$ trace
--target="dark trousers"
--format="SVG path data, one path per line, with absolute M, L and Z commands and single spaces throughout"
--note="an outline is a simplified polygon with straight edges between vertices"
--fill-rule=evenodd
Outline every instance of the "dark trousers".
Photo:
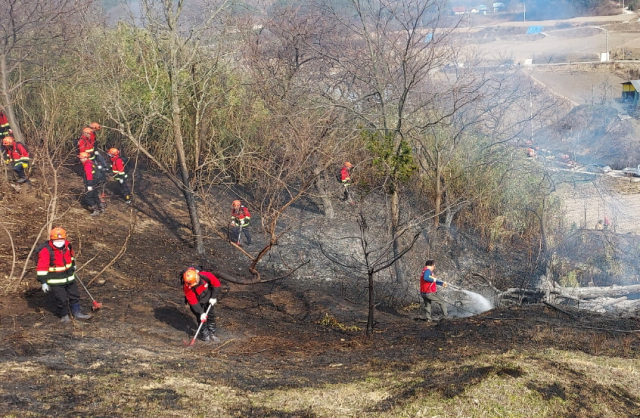
M 428 320 L 432 320 L 431 307 L 432 303 L 438 304 L 442 310 L 443 314 L 443 317 L 447 318 L 448 314 L 446 304 L 437 294 L 436 291 L 432 293 L 421 293 L 421 297 L 422 297 L 425 304 L 424 311 L 425 309 L 425 318 Z
M 98 186 L 93 186 L 93 190 L 89 191 L 88 190 L 86 191 L 84 196 L 86 205 L 92 208 L 97 208 L 99 207 L 101 202 L 98 196 L 98 192 L 97 187 L 100 187 Z
M 80 298 L 78 287 L 75 280 L 70 283 L 59 285 L 50 285 L 51 292 L 55 298 L 58 311 L 57 316 L 62 317 L 69 314 L 69 305 L 73 306 L 79 304 Z
M 207 316 L 207 321 L 202 331 L 206 331 L 213 335 L 216 331 L 215 307 L 211 307 Z M 196 321 L 199 327 L 200 321 L 200 315 L 190 306 L 192 312 L 196 318 Z M 200 307 L 202 308 L 205 313 L 209 306 L 208 299 L 205 303 L 200 303 Z
M 123 179 L 116 179 L 119 185 L 122 195 L 128 200 L 130 199 L 131 191 L 131 190 L 127 183 L 126 178 L 121 178 Z
M 18 164 L 14 164 L 13 169 L 14 172 L 18 175 L 19 179 L 25 179 L 26 177 L 25 171 L 22 163 L 16 163 Z
M 250 233 L 247 227 L 243 227 L 241 231 L 239 226 L 234 226 L 232 228 L 230 240 L 236 243 L 240 242 L 240 236 L 241 232 L 244 233 L 246 240 L 249 246 L 252 242 Z

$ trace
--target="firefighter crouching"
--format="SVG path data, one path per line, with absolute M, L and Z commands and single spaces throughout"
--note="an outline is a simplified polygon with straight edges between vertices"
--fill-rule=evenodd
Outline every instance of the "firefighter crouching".
M 70 323 L 69 310 L 70 305 L 72 315 L 77 319 L 90 319 L 91 315 L 81 314 L 80 298 L 79 291 L 75 279 L 75 260 L 72 247 L 67 238 L 66 231 L 59 227 L 51 229 L 50 240 L 41 245 L 37 253 L 37 278 L 41 285 L 44 293 L 52 293 L 55 298 L 58 312 L 56 313 L 63 323 Z
M 19 184 L 29 182 L 25 172 L 28 167 L 30 159 L 29 152 L 23 144 L 15 141 L 13 137 L 7 136 L 2 139 L 2 153 L 6 163 L 11 166 L 12 170 L 16 173 L 19 178 L 17 182 Z
M 217 297 L 220 287 L 220 283 L 216 276 L 209 272 L 200 271 L 194 267 L 190 267 L 181 273 L 181 278 L 186 301 L 189 305 L 192 312 L 195 316 L 198 323 L 205 323 L 198 338 L 205 342 L 219 342 L 219 339 L 215 336 L 216 328 L 216 324 L 214 310 L 214 306 L 217 302 Z M 208 315 L 206 311 L 209 307 L 211 305 Z

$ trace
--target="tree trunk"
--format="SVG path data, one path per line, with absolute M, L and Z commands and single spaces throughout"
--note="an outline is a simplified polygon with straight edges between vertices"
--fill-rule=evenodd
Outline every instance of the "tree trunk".
M 373 273 L 369 271 L 368 278 L 368 290 L 369 294 L 368 309 L 368 317 L 367 322 L 366 335 L 369 336 L 373 335 L 374 319 L 375 298 L 374 289 L 374 284 Z
M 327 183 L 326 178 L 326 171 L 322 171 L 320 167 L 314 168 L 314 173 L 316 176 L 315 186 L 319 196 L 322 202 L 325 217 L 329 219 L 335 219 L 335 214 L 328 190 L 326 186 Z
M 2 93 L 4 100 L 4 111 L 9 121 L 10 127 L 13 133 L 12 135 L 17 142 L 25 143 L 23 136 L 13 110 L 12 99 L 9 90 L 10 90 L 6 65 L 6 55 L 0 55 L 0 81 L 2 84 Z
M 440 165 L 440 153 L 436 150 L 436 156 L 435 179 L 435 194 L 434 209 L 435 213 L 434 220 L 434 227 L 436 231 L 439 226 L 439 218 L 441 210 L 442 202 L 442 194 L 443 194 L 441 181 L 442 169 Z
M 177 52 L 178 50 L 176 38 L 177 34 L 173 33 L 172 39 L 174 43 L 171 47 L 171 75 L 171 87 L 172 117 L 175 146 L 179 165 L 182 184 L 182 192 L 186 201 L 191 222 L 191 226 L 195 241 L 195 246 L 197 254 L 201 256 L 205 255 L 205 251 L 199 218 L 197 204 L 194 192 L 190 185 L 189 178 L 189 171 L 187 164 L 181 128 L 181 113 L 179 99 L 179 90 L 178 85 L 179 81 Z
M 393 240 L 393 256 L 398 259 L 394 265 L 394 269 L 396 278 L 396 282 L 404 282 L 403 266 L 399 257 L 399 243 L 396 235 L 399 228 L 399 194 L 395 183 L 392 185 L 393 189 L 391 195 L 391 206 L 390 210 L 391 214 L 391 236 Z

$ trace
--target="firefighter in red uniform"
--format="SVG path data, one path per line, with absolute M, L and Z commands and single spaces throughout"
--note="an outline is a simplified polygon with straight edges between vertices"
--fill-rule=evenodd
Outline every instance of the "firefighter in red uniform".
M 77 319 L 90 319 L 92 315 L 82 314 L 81 310 L 79 290 L 75 281 L 75 262 L 73 250 L 70 243 L 67 239 L 66 231 L 59 227 L 51 229 L 50 240 L 39 246 L 37 266 L 37 278 L 41 285 L 44 293 L 51 291 L 55 298 L 58 310 L 58 315 L 64 323 L 70 322 L 69 311 L 70 305 L 72 315 Z
M 343 201 L 348 202 L 354 204 L 353 200 L 352 200 L 350 192 L 351 180 L 350 176 L 353 165 L 348 161 L 344 163 L 344 164 L 341 170 L 341 182 L 343 186 L 344 192 L 343 190 L 344 197 Z
M 96 122 L 92 122 L 88 127 L 83 128 L 83 132 L 78 141 L 78 152 L 86 152 L 90 155 L 90 159 L 95 161 L 98 169 L 105 171 L 107 170 L 106 161 L 96 148 L 96 131 L 101 130 L 101 125 Z
M 92 210 L 91 216 L 96 216 L 105 211 L 105 204 L 99 199 L 97 189 L 99 185 L 100 181 L 99 175 L 102 171 L 97 170 L 95 163 L 89 158 L 89 154 L 86 152 L 81 152 L 78 157 L 82 163 L 85 187 L 85 200 L 90 210 Z
M 194 267 L 190 267 L 181 273 L 181 277 L 186 301 L 189 305 L 192 312 L 195 316 L 198 323 L 203 323 L 202 331 L 198 337 L 205 342 L 219 342 L 219 339 L 215 336 L 216 326 L 214 311 L 214 306 L 217 302 L 217 298 L 221 284 L 214 274 L 204 271 L 200 271 Z M 209 309 L 208 314 L 205 312 Z
M 25 146 L 21 143 L 15 141 L 13 137 L 9 136 L 2 139 L 2 149 L 3 157 L 6 163 L 12 166 L 13 171 L 19 176 L 17 183 L 23 183 L 29 181 L 26 175 L 25 171 L 28 167 L 30 158 L 29 153 Z
M 230 240 L 240 245 L 241 234 L 244 233 L 248 245 L 252 245 L 251 235 L 247 228 L 250 223 L 250 214 L 247 208 L 241 204 L 240 200 L 234 200 L 232 203 L 232 209 L 231 216 L 232 220 L 231 224 L 232 228 Z
M 125 165 L 120 155 L 119 149 L 112 148 L 107 152 L 111 160 L 113 176 L 114 180 L 119 183 L 121 191 L 125 198 L 125 203 L 130 205 L 131 201 L 131 191 L 127 183 L 128 176 L 125 171 Z
M 10 136 L 11 132 L 11 131 L 8 119 L 4 112 L 0 111 L 0 138 L 3 138 L 7 136 Z
M 439 280 L 432 275 L 435 268 L 435 260 L 427 260 L 426 262 L 420 278 L 420 292 L 425 304 L 424 311 L 425 309 L 425 319 L 430 322 L 432 321 L 431 308 L 431 302 L 438 304 L 441 308 L 443 313 L 443 317 L 446 318 L 448 314 L 445 302 L 437 294 L 437 286 L 448 287 L 447 283 Z

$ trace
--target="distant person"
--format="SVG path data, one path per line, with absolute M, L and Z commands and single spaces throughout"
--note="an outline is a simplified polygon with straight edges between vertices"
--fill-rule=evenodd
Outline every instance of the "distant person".
M 250 223 L 250 213 L 246 207 L 242 205 L 240 200 L 234 200 L 232 203 L 231 220 L 232 218 L 231 224 L 232 228 L 230 240 L 236 243 L 237 245 L 241 245 L 241 234 L 244 233 L 248 245 L 252 245 L 252 239 L 248 227 Z
M 602 220 L 598 220 L 595 226 L 595 229 L 598 230 L 602 230 L 603 228 L 603 222 Z
M 420 294 L 425 304 L 424 308 L 426 321 L 431 322 L 432 320 L 432 313 L 431 304 L 434 303 L 438 304 L 442 310 L 445 319 L 448 315 L 446 304 L 437 294 L 437 286 L 447 287 L 447 283 L 439 280 L 433 276 L 433 274 L 435 267 L 435 261 L 430 259 L 426 261 L 426 262 L 420 278 Z
M 607 216 L 604 217 L 603 228 L 604 230 L 608 230 L 610 227 L 610 222 Z
M 57 314 L 63 323 L 70 323 L 69 306 L 74 319 L 90 319 L 91 315 L 81 313 L 79 290 L 75 280 L 75 262 L 74 253 L 65 230 L 59 227 L 54 227 L 50 233 L 50 240 L 42 244 L 37 252 L 37 279 L 41 284 L 42 289 L 45 294 L 51 292 L 55 298 L 57 307 Z
M 350 162 L 346 161 L 341 170 L 341 181 L 343 188 L 343 197 L 342 201 L 348 202 L 354 205 L 354 202 L 351 197 L 350 188 L 352 184 L 351 179 L 351 172 L 354 166 Z
M 3 137 L 11 136 L 11 131 L 8 119 L 6 115 L 3 111 L 0 111 L 0 138 L 5 138 Z
M 80 152 L 79 157 L 82 166 L 85 188 L 85 202 L 90 211 L 92 211 L 91 216 L 97 216 L 101 213 L 105 213 L 106 206 L 104 202 L 99 199 L 97 188 L 105 181 L 102 171 L 98 170 L 94 161 L 90 160 L 90 155 L 86 152 Z
M 195 316 L 198 323 L 203 323 L 202 330 L 198 338 L 205 342 L 220 342 L 216 335 L 216 324 L 214 310 L 214 306 L 217 302 L 217 298 L 221 284 L 214 274 L 206 271 L 200 271 L 194 267 L 190 267 L 181 273 L 181 278 L 186 301 L 189 305 L 192 312 Z M 209 309 L 208 314 L 205 312 Z
M 125 204 L 131 204 L 131 190 L 128 185 L 127 182 L 128 175 L 125 170 L 125 164 L 120 154 L 119 150 L 115 148 L 111 148 L 108 152 L 111 162 L 114 182 L 115 180 L 120 186 L 120 190 L 125 200 Z
M 29 181 L 25 171 L 28 167 L 30 156 L 28 151 L 24 144 L 15 141 L 13 137 L 7 136 L 2 139 L 2 152 L 5 163 L 9 165 L 18 177 L 17 183 L 19 184 L 24 183 Z

